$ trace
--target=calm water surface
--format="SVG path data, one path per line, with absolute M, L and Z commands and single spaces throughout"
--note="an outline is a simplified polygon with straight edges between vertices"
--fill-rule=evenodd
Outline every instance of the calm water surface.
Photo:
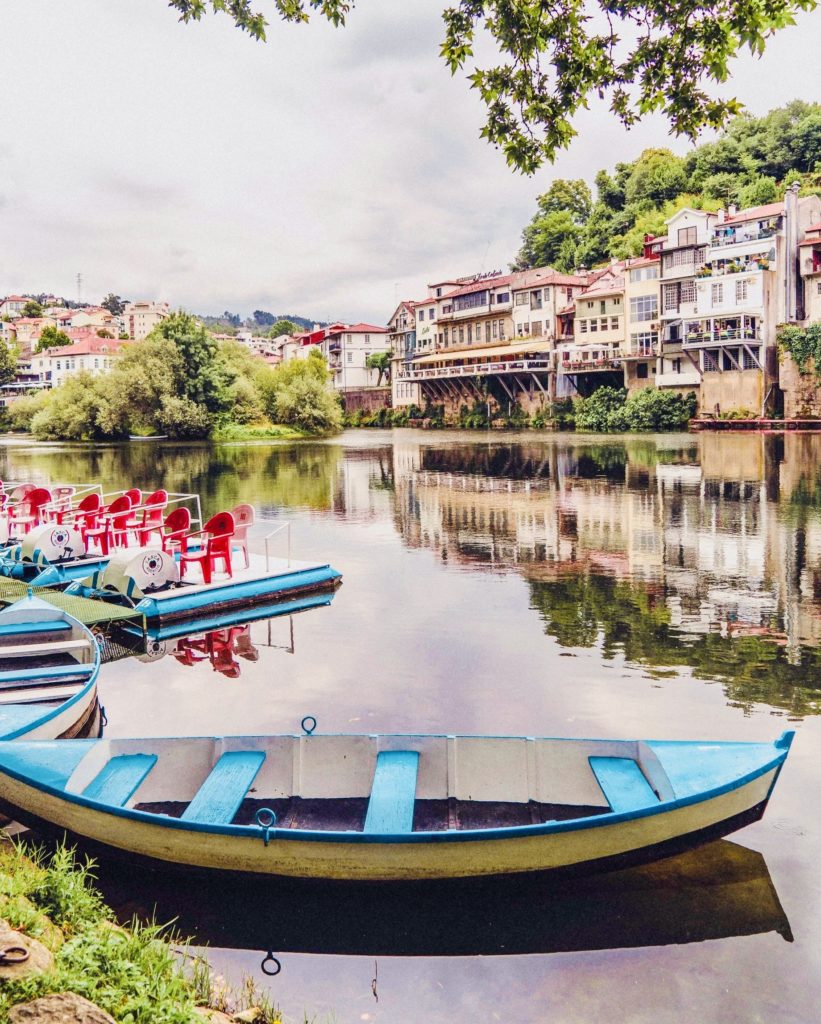
M 26 446 L 0 448 L 0 471 L 5 479 L 102 480 L 108 485 L 200 491 L 206 515 L 245 500 L 260 511 L 253 547 L 280 522 L 291 521 L 294 557 L 330 561 L 345 577 L 329 607 L 255 623 L 226 649 L 201 637 L 165 644 L 150 659 L 107 664 L 99 682 L 112 736 L 296 731 L 303 715 L 316 715 L 320 731 L 413 731 L 769 740 L 789 726 L 798 734 L 765 820 L 705 850 L 649 868 L 556 889 L 530 881 L 503 887 L 458 887 L 409 900 L 400 893 L 328 899 L 285 889 L 250 898 L 111 873 L 103 881 L 124 912 L 152 907 L 212 944 L 216 967 L 233 979 L 247 972 L 268 986 L 289 1020 L 382 1021 L 600 1021 L 806 1022 L 819 1020 L 821 939 L 821 436 L 673 436 L 636 438 L 416 432 L 349 432 L 330 443 L 217 447 L 139 444 L 102 449 Z M 282 961 L 282 974 L 268 982 L 259 963 L 270 947 Z

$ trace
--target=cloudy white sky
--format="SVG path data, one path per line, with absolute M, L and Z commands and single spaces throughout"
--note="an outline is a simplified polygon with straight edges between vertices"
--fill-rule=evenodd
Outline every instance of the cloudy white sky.
M 511 173 L 500 154 L 478 138 L 484 112 L 462 76 L 452 79 L 439 58 L 442 0 L 360 0 L 346 27 L 271 25 L 268 44 L 261 46 L 235 30 L 225 15 L 184 27 L 161 0 L 0 0 L 0 293 L 50 291 L 76 298 L 76 274 L 83 273 L 83 299 L 97 301 L 110 290 L 131 298 L 161 298 L 205 314 L 230 309 L 246 315 L 256 308 L 317 318 L 385 322 L 398 298 L 423 296 L 426 281 L 507 266 L 538 196 L 555 176 L 593 177 L 598 168 L 635 157 L 647 145 L 687 146 L 668 138 L 661 119 L 627 133 L 599 106 L 580 120 L 580 136 L 559 162 L 530 179 Z M 736 63 L 732 88 L 752 112 L 760 113 L 796 97 L 820 101 L 821 12 L 776 36 L 762 60 L 745 57 Z

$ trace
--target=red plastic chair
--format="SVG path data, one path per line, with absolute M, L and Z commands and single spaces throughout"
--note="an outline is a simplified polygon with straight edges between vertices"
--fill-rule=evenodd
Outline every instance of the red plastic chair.
M 166 517 L 160 531 L 160 537 L 163 551 L 167 551 L 171 548 L 172 542 L 178 542 L 181 552 L 187 551 L 187 538 L 191 523 L 191 514 L 188 508 L 181 506 L 171 511 Z
M 39 524 L 45 515 L 43 508 L 53 500 L 49 489 L 33 487 L 18 504 L 10 508 L 11 527 L 15 530 L 21 528 L 24 533 L 28 533 L 31 529 Z
M 101 515 L 102 525 L 84 531 L 84 536 L 87 542 L 91 540 L 99 542 L 101 552 L 104 556 L 109 554 L 111 548 L 123 545 L 128 527 L 128 520 L 131 513 L 131 500 L 126 494 L 115 499 Z
M 56 518 L 57 523 L 62 523 L 64 519 L 70 517 L 79 528 L 84 538 L 87 530 L 97 528 L 98 520 L 103 508 L 103 502 L 100 494 L 93 492 L 81 499 L 77 506 L 66 512 L 58 512 Z
M 129 521 L 129 529 L 135 532 L 140 545 L 145 545 L 152 532 L 162 531 L 163 525 L 163 512 L 168 503 L 168 492 L 162 489 L 154 492 L 146 498 L 143 504 L 137 508 L 132 508 L 132 515 Z M 133 514 L 142 512 L 141 516 Z
M 124 491 L 124 496 L 130 498 L 132 509 L 141 504 L 142 494 L 141 489 L 135 488 Z
M 184 576 L 189 563 L 199 561 L 205 584 L 210 583 L 218 561 L 222 562 L 227 576 L 232 577 L 231 554 L 231 543 L 234 532 L 234 519 L 230 512 L 225 511 L 216 514 L 205 525 L 203 530 L 187 536 L 186 541 L 198 536 L 204 537 L 204 543 L 195 551 L 185 551 L 180 553 L 180 576 Z
M 237 549 L 242 551 L 246 568 L 250 566 L 247 535 L 249 527 L 253 525 L 255 520 L 255 511 L 253 506 L 249 504 L 239 504 L 232 511 L 235 523 L 233 546 Z

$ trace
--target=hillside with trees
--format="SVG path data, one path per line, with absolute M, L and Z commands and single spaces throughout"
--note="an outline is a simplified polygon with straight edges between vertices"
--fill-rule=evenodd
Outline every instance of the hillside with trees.
M 717 139 L 694 148 L 686 156 L 678 156 L 665 148 L 646 149 L 634 162 L 617 164 L 613 170 L 600 170 L 595 177 L 595 198 L 585 180 L 554 180 L 537 201 L 537 211 L 522 233 L 522 245 L 511 267 L 516 270 L 537 266 L 552 266 L 561 271 L 592 267 L 610 259 L 640 255 L 644 234 L 663 235 L 666 219 L 683 206 L 713 210 L 733 204 L 741 208 L 771 203 L 782 197 L 787 186 L 798 180 L 802 194 L 821 194 L 821 104 L 796 100 L 761 117 L 736 116 Z

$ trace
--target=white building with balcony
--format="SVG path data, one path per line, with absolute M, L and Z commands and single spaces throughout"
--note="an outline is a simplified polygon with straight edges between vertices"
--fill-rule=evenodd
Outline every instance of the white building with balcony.
M 387 350 L 387 332 L 385 328 L 364 323 L 346 325 L 337 323 L 328 327 L 320 348 L 327 361 L 332 375 L 332 384 L 335 390 L 343 392 L 377 386 L 379 371 L 367 367 L 368 356 Z M 387 384 L 383 376 L 382 384 Z
M 558 336 L 558 311 L 567 306 L 589 284 L 586 276 L 560 274 L 548 267 L 523 271 L 513 275 L 511 289 L 513 297 L 512 315 L 514 337 L 519 338 L 545 338 L 552 341 Z

